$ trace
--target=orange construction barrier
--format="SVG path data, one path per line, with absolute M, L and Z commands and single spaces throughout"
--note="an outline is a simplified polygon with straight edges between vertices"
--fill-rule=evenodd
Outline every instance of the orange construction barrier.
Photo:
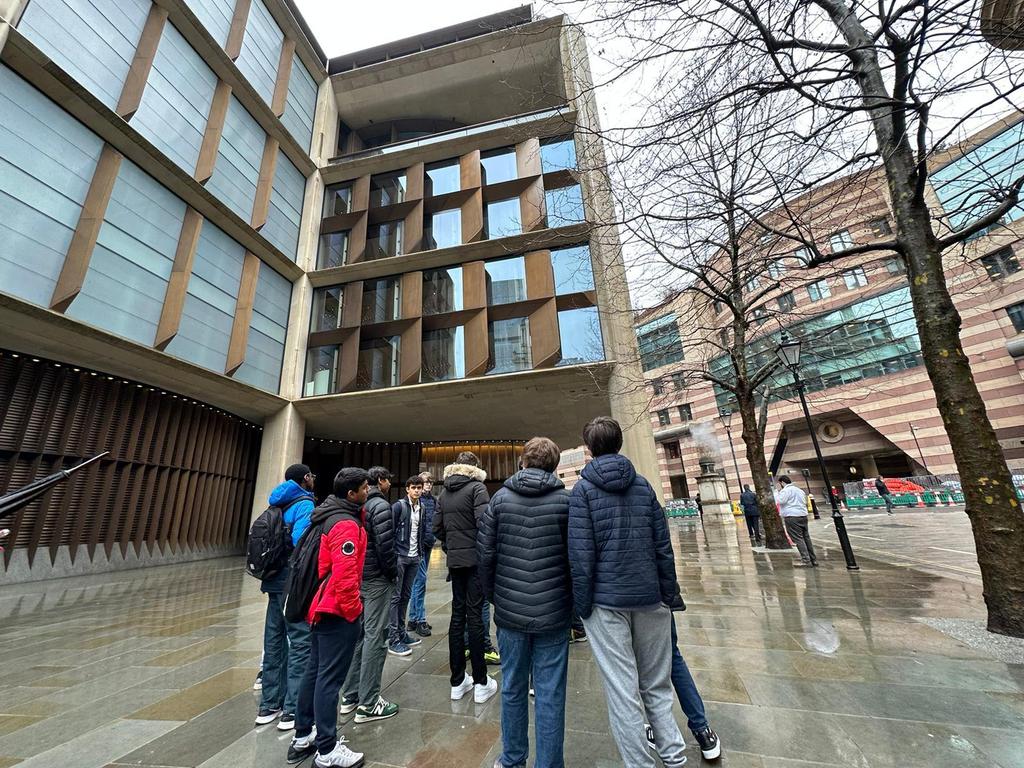
M 923 498 L 920 493 L 916 494 L 917 502 L 916 507 L 922 508 L 926 506 L 923 500 Z

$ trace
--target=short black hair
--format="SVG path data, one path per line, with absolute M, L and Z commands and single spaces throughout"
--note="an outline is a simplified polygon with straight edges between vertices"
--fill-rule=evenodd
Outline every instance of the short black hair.
M 468 451 L 459 452 L 456 463 L 470 465 L 470 466 L 479 467 L 481 463 L 475 453 Z
M 369 484 L 372 486 L 379 486 L 380 480 L 392 481 L 394 476 L 389 470 L 381 466 L 373 466 L 368 470 Z
M 348 492 L 353 491 L 358 491 L 364 482 L 368 482 L 369 478 L 368 472 L 362 468 L 352 467 L 341 468 L 336 475 L 333 482 L 333 490 L 335 495 L 341 498 L 347 498 Z
M 788 485 L 792 483 L 791 479 L 788 475 L 784 474 L 777 477 L 777 481 L 785 485 Z
M 424 482 L 422 477 L 418 474 L 410 477 L 406 480 L 405 485 L 406 488 L 418 486 L 422 487 Z
M 744 483 L 743 488 L 745 491 L 750 491 L 750 487 L 749 484 L 745 484 Z
M 623 440 L 621 427 L 617 421 L 608 416 L 599 416 L 588 423 L 583 430 L 583 441 L 593 457 L 618 453 L 622 446 Z

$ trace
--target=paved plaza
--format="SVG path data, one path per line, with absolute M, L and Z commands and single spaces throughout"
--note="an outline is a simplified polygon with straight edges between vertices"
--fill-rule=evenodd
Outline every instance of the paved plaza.
M 824 567 L 814 570 L 793 569 L 791 555 L 754 553 L 737 526 L 704 527 L 692 520 L 671 523 L 687 611 L 676 615 L 684 654 L 707 702 L 710 720 L 724 741 L 722 765 L 740 768 L 1024 767 L 1024 665 L 1004 663 L 923 623 L 927 619 L 982 619 L 980 578 L 971 566 L 969 529 L 961 512 L 948 510 L 850 515 L 849 527 L 863 570 L 855 575 L 846 571 L 828 519 L 811 522 Z M 264 599 L 237 559 L 0 588 L 0 768 L 104 768 L 108 766 L 255 768 L 282 766 L 289 736 L 272 727 L 252 728 L 258 698 L 251 687 L 259 662 Z M 342 730 L 371 766 L 464 767 L 490 766 L 499 749 L 500 696 L 483 705 L 449 701 L 446 640 L 448 594 L 439 558 L 434 561 L 427 605 L 436 633 L 417 648 L 411 660 L 387 659 L 384 694 L 403 708 L 394 720 L 356 726 L 343 717 Z M 611 739 L 599 676 L 586 644 L 571 646 L 566 748 L 567 765 L 594 768 L 621 765 Z M 702 763 L 690 737 L 690 765 Z

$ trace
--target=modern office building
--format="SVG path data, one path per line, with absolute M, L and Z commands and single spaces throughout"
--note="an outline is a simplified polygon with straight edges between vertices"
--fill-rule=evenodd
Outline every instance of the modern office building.
M 527 6 L 329 61 L 289 0 L 0 0 L 0 493 L 104 451 L 109 455 L 0 524 L 13 530 L 2 559 L 6 579 L 31 579 L 239 552 L 251 516 L 290 463 L 304 460 L 316 470 L 322 495 L 339 465 L 383 463 L 402 475 L 441 467 L 466 446 L 478 451 L 496 481 L 514 471 L 519 444 L 537 433 L 574 446 L 585 420 L 609 412 L 627 425 L 625 450 L 641 467 L 654 472 L 655 455 L 643 399 L 624 383 L 641 379 L 618 240 L 594 227 L 612 218 L 583 36 L 562 18 L 535 19 Z
M 759 237 L 751 248 L 772 249 L 766 273 L 752 278 L 774 286 L 764 299 L 765 313 L 754 312 L 749 360 L 752 371 L 775 358 L 782 331 L 804 340 L 801 365 L 816 430 L 833 484 L 838 486 L 880 474 L 900 477 L 957 472 L 924 364 L 902 263 L 879 251 L 813 270 L 797 268 L 793 246 Z M 751 482 L 737 417 L 728 429 L 720 411 L 735 409 L 728 393 L 693 376 L 703 363 L 715 374 L 728 374 L 730 364 L 722 351 L 731 317 L 722 307 L 704 306 L 699 322 L 694 322 L 691 294 L 683 294 L 637 317 L 637 330 L 665 498 L 683 498 L 695 495 L 701 450 L 712 453 L 735 497 L 739 484 L 730 446 L 734 447 L 741 481 Z M 946 253 L 946 278 L 963 321 L 962 338 L 977 383 L 1011 468 L 1024 472 L 1024 210 L 1022 205 L 981 235 Z M 942 212 L 937 226 L 959 228 L 994 204 L 987 190 L 1018 178 L 1023 168 L 1024 122 L 1018 117 L 992 125 L 933 160 L 931 183 L 933 210 Z M 857 184 L 845 179 L 813 193 L 811 234 L 823 252 L 882 240 L 890 235 L 892 218 L 884 185 L 877 176 Z M 769 405 L 764 448 L 771 471 L 787 472 L 819 493 L 822 489 L 809 434 L 788 371 L 781 370 L 768 381 Z M 713 351 L 693 334 L 694 326 L 716 333 Z M 761 264 L 766 253 L 753 251 Z

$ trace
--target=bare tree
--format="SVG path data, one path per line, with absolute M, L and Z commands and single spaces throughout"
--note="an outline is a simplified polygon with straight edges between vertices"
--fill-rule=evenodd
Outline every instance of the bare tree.
M 914 0 L 870 3 L 859 0 L 804 0 L 788 4 L 761 0 L 584 0 L 558 3 L 589 28 L 597 47 L 616 62 L 613 78 L 642 78 L 651 85 L 650 103 L 658 106 L 633 123 L 605 133 L 619 160 L 629 163 L 649 148 L 651 118 L 661 120 L 663 142 L 680 142 L 694 121 L 780 96 L 787 100 L 787 112 L 778 114 L 775 135 L 815 149 L 815 156 L 801 168 L 778 167 L 790 192 L 794 177 L 807 191 L 842 178 L 852 186 L 874 169 L 884 183 L 895 223 L 889 238 L 847 248 L 820 247 L 813 232 L 789 224 L 768 227 L 778 237 L 806 243 L 811 267 L 874 251 L 889 251 L 904 262 L 922 351 L 962 483 L 983 579 L 990 631 L 1024 637 L 1024 521 L 1007 464 L 974 379 L 960 337 L 961 319 L 950 294 L 944 262 L 970 239 L 995 227 L 1018 205 L 1024 178 L 1019 171 L 990 173 L 963 199 L 955 216 L 937 206 L 928 181 L 935 157 L 985 119 L 1017 111 L 1024 78 L 1024 52 L 995 50 L 980 34 L 981 0 Z

